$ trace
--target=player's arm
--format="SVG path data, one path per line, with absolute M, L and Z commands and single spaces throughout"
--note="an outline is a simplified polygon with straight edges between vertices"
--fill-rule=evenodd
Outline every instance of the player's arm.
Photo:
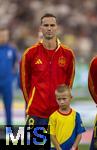
M 54 145 L 56 149 L 57 150 L 62 150 L 59 143 L 58 142 L 58 141 L 55 135 L 50 135 L 51 140 Z
M 68 68 L 67 75 L 66 84 L 70 86 L 72 88 L 73 83 L 75 74 L 75 58 L 73 54 L 72 53 L 70 60 L 69 67 Z
M 17 49 L 16 49 L 12 47 L 13 53 L 13 58 L 12 62 L 13 74 L 16 74 L 18 70 L 18 54 Z
M 31 71 L 30 66 L 29 59 L 28 59 L 26 54 L 24 52 L 24 56 L 23 54 L 20 64 L 20 82 L 21 88 L 23 92 L 24 97 L 27 103 L 29 99 L 29 95 L 30 87 L 31 79 L 30 74 L 31 76 L 30 69 Z
M 76 150 L 79 144 L 82 137 L 82 134 L 78 134 L 80 135 L 77 135 L 76 139 L 71 149 L 69 150 Z
M 76 138 L 72 147 L 71 150 L 77 150 L 78 148 L 79 143 L 82 137 L 82 133 L 86 132 L 85 131 L 85 129 L 81 118 L 79 113 L 77 111 L 76 114 Z
M 54 114 L 52 114 L 49 118 L 50 132 L 51 146 L 52 148 L 52 143 L 56 149 L 57 150 L 62 150 L 56 136 L 56 129 L 55 131 L 56 127 L 56 115 Z
M 97 102 L 97 93 L 96 95 L 97 91 L 97 76 L 96 78 L 97 72 L 97 57 L 96 57 L 91 61 L 90 65 L 88 77 L 88 87 L 91 95 L 95 102 L 96 104 Z

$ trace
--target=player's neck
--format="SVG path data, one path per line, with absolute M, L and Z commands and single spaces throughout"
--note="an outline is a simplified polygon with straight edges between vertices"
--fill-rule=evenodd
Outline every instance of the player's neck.
M 45 39 L 43 40 L 43 44 L 44 48 L 48 49 L 49 50 L 56 49 L 58 45 L 57 42 L 56 38 L 54 38 L 49 40 Z

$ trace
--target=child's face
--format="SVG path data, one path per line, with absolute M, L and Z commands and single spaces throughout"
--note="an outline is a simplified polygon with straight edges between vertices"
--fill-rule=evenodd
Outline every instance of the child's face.
M 58 104 L 60 108 L 65 109 L 69 107 L 70 106 L 70 102 L 72 97 L 70 92 L 68 91 L 66 91 L 62 93 L 57 93 L 56 95 L 56 99 Z

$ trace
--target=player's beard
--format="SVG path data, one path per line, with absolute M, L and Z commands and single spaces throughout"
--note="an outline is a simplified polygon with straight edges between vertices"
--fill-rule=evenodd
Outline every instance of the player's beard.
M 46 40 L 50 40 L 54 38 L 56 36 L 54 35 L 46 35 L 45 38 Z

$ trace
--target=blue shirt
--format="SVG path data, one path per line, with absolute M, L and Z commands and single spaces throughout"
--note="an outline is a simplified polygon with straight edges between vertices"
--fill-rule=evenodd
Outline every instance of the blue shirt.
M 16 50 L 15 48 L 8 44 L 1 44 L 0 47 L 0 85 L 7 83 L 8 81 L 12 81 L 13 77 L 13 69 L 17 59 Z

